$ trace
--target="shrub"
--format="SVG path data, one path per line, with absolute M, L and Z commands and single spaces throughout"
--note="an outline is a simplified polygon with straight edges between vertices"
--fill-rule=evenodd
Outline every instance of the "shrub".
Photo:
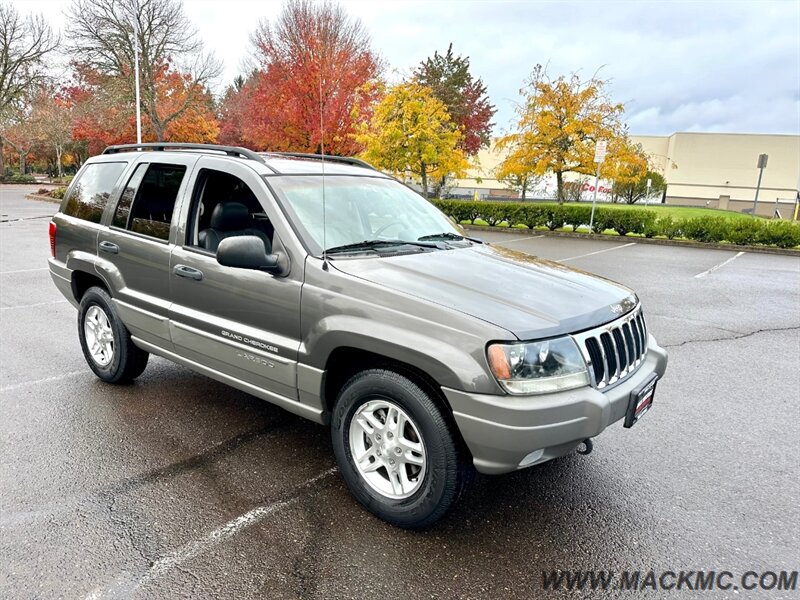
M 39 188 L 36 193 L 38 195 L 42 195 L 49 196 L 50 192 L 50 190 L 46 188 Z
M 49 197 L 56 199 L 63 199 L 67 191 L 67 187 L 59 187 L 49 191 Z
M 775 245 L 781 248 L 794 248 L 800 246 L 800 224 L 796 224 L 788 221 L 780 221 L 766 223 L 759 232 L 758 243 L 769 245 Z
M 684 221 L 682 225 L 682 231 L 684 236 L 692 240 L 709 243 L 717 243 L 725 239 L 727 231 L 726 220 L 720 217 L 710 217 L 706 216 L 689 219 Z
M 566 216 L 563 205 L 549 205 L 544 209 L 545 220 L 544 225 L 551 231 L 553 231 L 564 226 Z
M 644 233 L 647 225 L 655 220 L 655 215 L 650 211 L 638 209 L 609 209 L 606 216 L 607 222 L 607 227 L 616 231 L 619 235 L 623 236 L 629 233 L 635 233 L 639 234 Z
M 565 205 L 561 207 L 563 212 L 565 223 L 572 227 L 573 232 L 579 227 L 583 225 L 588 225 L 591 217 L 591 205 Z
M 601 207 L 596 209 L 592 229 L 592 233 L 601 234 L 607 229 L 611 229 L 612 227 L 613 212 L 615 212 L 615 209 L 606 209 Z
M 527 203 L 520 206 L 517 214 L 516 221 L 527 226 L 532 229 L 539 227 L 544 226 L 547 220 L 547 216 L 543 204 Z
M 759 219 L 738 219 L 729 222 L 727 225 L 727 230 L 725 235 L 725 239 L 737 245 L 750 245 L 758 242 L 764 228 L 764 222 Z
M 654 237 L 651 235 L 647 235 L 647 231 L 655 230 L 655 235 L 663 235 L 671 240 L 682 235 L 682 222 L 669 215 L 665 215 L 660 217 L 646 227 L 645 235 L 648 237 Z
M 480 217 L 486 221 L 490 226 L 494 226 L 504 221 L 508 222 L 509 226 L 513 225 L 513 221 L 515 217 L 515 207 L 517 203 L 509 202 L 490 202 L 481 210 Z

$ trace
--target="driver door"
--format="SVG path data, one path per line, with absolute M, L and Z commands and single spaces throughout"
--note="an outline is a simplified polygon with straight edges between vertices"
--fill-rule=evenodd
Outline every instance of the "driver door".
M 181 244 L 175 246 L 170 259 L 170 287 L 172 302 L 170 313 L 170 332 L 176 351 L 183 357 L 210 370 L 210 374 L 254 393 L 252 386 L 272 401 L 285 406 L 297 404 L 296 376 L 300 331 L 300 295 L 302 283 L 302 264 L 291 264 L 287 276 L 277 276 L 256 270 L 240 269 L 222 266 L 216 261 L 216 249 L 200 243 L 216 231 L 222 235 L 236 235 L 237 231 L 217 231 L 211 225 L 226 226 L 210 217 L 220 203 L 246 205 L 248 216 L 247 230 L 262 229 L 275 249 L 282 249 L 279 232 L 274 230 L 276 207 L 265 185 L 256 172 L 244 165 L 211 156 L 203 156 L 199 160 L 193 174 L 191 199 L 180 221 L 186 225 Z

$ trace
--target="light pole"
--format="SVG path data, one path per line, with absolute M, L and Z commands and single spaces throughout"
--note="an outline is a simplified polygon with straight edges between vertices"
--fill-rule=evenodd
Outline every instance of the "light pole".
M 139 55 L 139 40 L 137 23 L 134 19 L 134 44 L 134 60 L 135 82 L 135 100 L 136 120 L 137 144 L 142 144 L 141 127 L 140 91 Z
M 646 198 L 646 206 L 649 206 L 649 200 L 650 192 L 652 184 L 652 179 L 648 177 L 646 184 L 646 195 L 645 200 Z
M 595 180 L 593 197 L 589 228 L 590 228 L 590 234 L 593 230 L 593 222 L 595 213 L 600 167 L 605 158 L 607 147 L 607 142 L 604 140 L 600 140 L 596 142 L 596 147 L 594 161 L 596 164 Z
M 753 217 L 756 217 L 756 212 L 759 193 L 763 172 L 767 165 L 768 155 L 766 154 L 760 154 L 758 159 L 757 168 L 759 168 L 759 175 L 755 195 L 753 207 Z

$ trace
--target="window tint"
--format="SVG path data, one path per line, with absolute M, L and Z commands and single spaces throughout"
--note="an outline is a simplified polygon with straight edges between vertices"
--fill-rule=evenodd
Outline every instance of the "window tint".
M 182 165 L 150 164 L 140 182 L 135 181 L 135 173 L 125 190 L 126 194 L 133 194 L 128 188 L 137 188 L 131 209 L 125 205 L 118 207 L 119 220 L 115 214 L 115 222 L 127 221 L 127 228 L 134 232 L 166 240 L 169 236 L 169 230 L 175 203 L 179 189 L 187 167 Z M 126 211 L 130 211 L 130 216 L 124 215 Z
M 117 205 L 112 224 L 117 227 L 123 228 L 127 228 L 130 212 L 135 196 L 149 165 L 145 162 L 137 166 L 134 172 L 131 176 L 123 192 Z
M 100 223 L 103 213 L 115 185 L 120 176 L 127 165 L 125 162 L 106 162 L 87 164 L 81 174 L 72 187 L 64 209 L 64 214 L 96 223 Z

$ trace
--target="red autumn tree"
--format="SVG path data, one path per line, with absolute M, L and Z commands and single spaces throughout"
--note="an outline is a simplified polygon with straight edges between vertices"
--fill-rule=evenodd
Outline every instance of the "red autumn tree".
M 108 145 L 134 143 L 136 139 L 135 107 L 111 78 L 79 64 L 76 68 L 76 80 L 66 91 L 74 105 L 73 135 L 75 139 L 87 142 L 89 155 L 96 154 Z M 148 113 L 142 112 L 142 138 L 144 142 L 157 140 L 202 143 L 216 143 L 219 133 L 219 125 L 213 112 L 213 99 L 207 89 L 200 95 L 190 75 L 179 72 L 166 63 L 157 68 L 153 84 L 157 114 L 178 114 L 169 120 L 161 135 L 156 131 Z
M 323 147 L 326 153 L 351 156 L 362 148 L 353 138 L 356 122 L 368 117 L 379 93 L 377 82 L 382 67 L 380 60 L 372 50 L 370 38 L 360 21 L 351 19 L 339 5 L 328 1 L 316 3 L 309 0 L 288 0 L 274 24 L 264 21 L 259 24 L 252 39 L 259 68 L 246 83 L 226 96 L 222 111 L 224 139 L 231 141 L 238 136 L 240 142 L 255 148 L 281 151 L 320 152 Z
M 244 136 L 252 103 L 252 94 L 254 86 L 253 78 L 246 80 L 243 76 L 238 76 L 232 85 L 228 86 L 220 102 L 219 109 L 219 122 L 220 126 L 219 143 L 229 145 L 247 145 Z

